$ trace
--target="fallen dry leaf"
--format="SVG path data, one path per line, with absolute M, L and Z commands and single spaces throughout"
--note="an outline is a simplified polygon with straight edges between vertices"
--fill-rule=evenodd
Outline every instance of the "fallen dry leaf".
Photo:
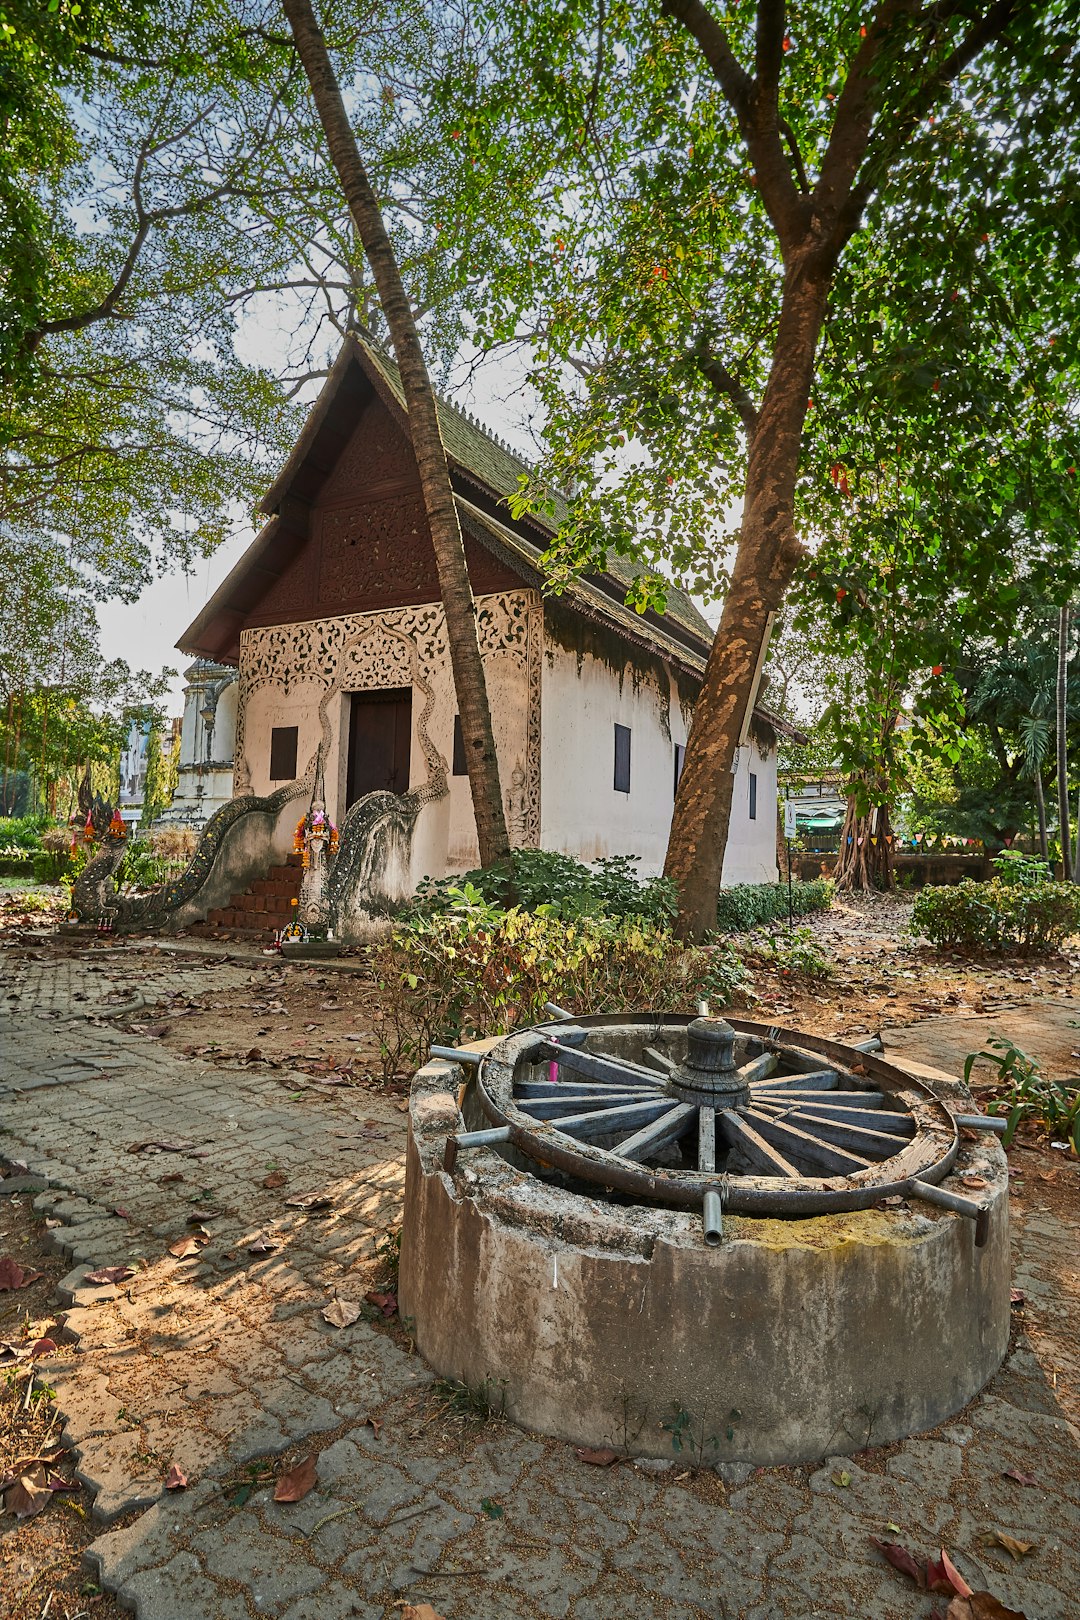
M 313 1488 L 317 1482 L 316 1466 L 319 1454 L 311 1454 L 300 1462 L 295 1468 L 280 1477 L 275 1488 L 273 1500 L 280 1503 L 293 1503 L 302 1500 Z
M 369 1415 L 365 1420 L 365 1425 L 370 1426 L 373 1430 L 375 1440 L 379 1439 L 383 1425 L 383 1420 L 374 1417 Z
M 1010 1292 L 1010 1303 L 1013 1305 L 1023 1305 L 1026 1301 L 1026 1295 L 1024 1291 L 1020 1289 L 1013 1288 Z
M 868 1539 L 883 1555 L 891 1565 L 899 1571 L 909 1576 L 922 1588 L 925 1578 L 923 1567 L 907 1549 L 896 1543 L 882 1541 L 872 1534 Z
M 40 1271 L 25 1271 L 18 1262 L 8 1255 L 0 1258 L 0 1291 L 14 1291 L 28 1286 L 44 1274 Z
M 263 1187 L 269 1189 L 275 1189 L 285 1185 L 287 1181 L 287 1177 L 285 1173 L 281 1171 L 274 1171 L 267 1175 L 262 1182 Z
M 988 1592 L 972 1592 L 969 1596 L 958 1596 L 953 1598 L 946 1612 L 946 1620 L 1027 1620 L 1023 1612 L 1009 1609 Z
M 55 1341 L 48 1337 L 40 1337 L 31 1347 L 29 1353 L 31 1361 L 40 1356 L 50 1354 L 56 1351 L 58 1347 Z
M 274 1252 L 278 1249 L 278 1244 L 260 1233 L 248 1246 L 247 1252 L 251 1254 L 261 1254 Z
M 405 1603 L 402 1608 L 402 1615 L 401 1620 L 443 1620 L 442 1616 L 426 1601 L 419 1604 Z
M 10 1481 L 4 1492 L 4 1511 L 18 1518 L 28 1518 L 34 1516 L 46 1506 L 51 1494 L 48 1488 L 46 1470 L 40 1465 L 35 1465 L 22 1475 Z
M 131 1219 L 130 1213 L 124 1206 L 117 1206 L 112 1209 L 111 1213 L 120 1218 L 127 1220 Z
M 1038 1544 L 1033 1542 L 1024 1542 L 1007 1533 L 998 1531 L 990 1531 L 985 1538 L 987 1544 L 997 1544 L 1010 1553 L 1014 1561 L 1018 1561 L 1035 1550 Z
M 396 1294 L 388 1292 L 369 1291 L 365 1295 L 365 1301 L 379 1309 L 383 1315 L 388 1318 L 396 1314 L 398 1306 Z
M 30 1462 L 28 1467 L 23 1462 L 15 1466 L 23 1472 L 7 1474 L 0 1483 L 0 1488 L 4 1493 L 4 1511 L 18 1518 L 30 1518 L 41 1511 L 54 1493 L 77 1491 L 78 1485 L 52 1472 L 47 1465 L 61 1453 L 53 1453 Z
M 135 1275 L 135 1268 L 124 1265 L 98 1268 L 85 1274 L 85 1281 L 94 1284 L 111 1284 L 115 1285 L 127 1280 Z
M 192 1257 L 200 1252 L 209 1241 L 209 1234 L 203 1231 L 197 1231 L 175 1241 L 168 1249 L 169 1254 L 179 1259 L 184 1259 Z
M 333 1201 L 329 1194 L 322 1192 L 313 1192 L 304 1194 L 297 1194 L 286 1199 L 286 1206 L 298 1208 L 305 1210 L 314 1210 L 331 1207 Z
M 164 1482 L 165 1490 L 170 1491 L 184 1489 L 188 1483 L 187 1475 L 174 1462 L 169 1469 Z
M 330 1325 L 341 1328 L 347 1327 L 356 1321 L 361 1313 L 361 1307 L 357 1304 L 335 1297 L 322 1311 L 322 1317 Z
M 1003 1477 L 1013 1480 L 1026 1487 L 1033 1487 L 1038 1485 L 1038 1481 L 1036 1477 L 1025 1473 L 1017 1469 L 1011 1467 L 1003 1471 Z
M 609 1448 L 579 1448 L 575 1453 L 578 1459 L 583 1463 L 602 1468 L 608 1468 L 618 1461 L 618 1453 Z
M 956 1568 L 945 1549 L 940 1548 L 940 1561 L 929 1559 L 926 1569 L 926 1585 L 928 1590 L 934 1592 L 944 1592 L 963 1597 L 969 1597 L 973 1591 Z

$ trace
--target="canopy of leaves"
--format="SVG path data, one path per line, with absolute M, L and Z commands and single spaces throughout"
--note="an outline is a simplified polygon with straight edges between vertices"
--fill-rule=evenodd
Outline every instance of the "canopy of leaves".
M 457 157 L 452 192 L 432 204 L 451 222 L 440 243 L 451 273 L 473 291 L 480 344 L 532 343 L 534 380 L 548 413 L 549 480 L 578 491 L 557 560 L 576 568 L 608 544 L 712 592 L 724 582 L 724 519 L 742 493 L 746 433 L 774 362 L 784 273 L 776 235 L 734 114 L 696 44 L 675 17 L 689 8 L 637 0 L 502 7 L 478 2 L 434 93 L 447 150 Z M 1039 490 L 1043 534 L 1059 530 L 1076 497 L 1062 482 L 1076 458 L 1076 417 L 1060 407 L 1064 376 L 1074 368 L 1077 231 L 1078 45 L 1071 0 L 1021 7 L 1002 40 L 949 71 L 975 16 L 973 8 L 893 8 L 868 156 L 854 191 L 866 220 L 844 253 L 806 435 L 803 525 L 809 526 L 837 456 L 836 431 L 855 403 L 903 415 L 939 485 L 961 482 L 946 445 L 956 427 L 972 442 L 991 425 L 999 442 L 1025 440 L 1025 459 L 999 468 L 994 509 Z M 783 145 L 801 190 L 812 188 L 827 153 L 851 66 L 872 17 L 863 5 L 820 0 L 791 16 L 780 59 L 765 65 L 779 79 Z M 758 7 L 737 0 L 722 17 L 740 65 L 753 70 Z M 892 430 L 882 423 L 861 454 L 875 460 Z

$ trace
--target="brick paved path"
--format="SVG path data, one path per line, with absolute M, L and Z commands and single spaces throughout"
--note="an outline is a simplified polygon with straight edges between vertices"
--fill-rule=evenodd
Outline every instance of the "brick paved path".
M 570 1447 L 524 1434 L 503 1421 L 457 1421 L 404 1341 L 365 1320 L 335 1330 L 320 1315 L 331 1297 L 360 1298 L 357 1276 L 399 1211 L 405 1122 L 392 1102 L 366 1091 L 293 1092 L 291 1077 L 174 1058 L 144 1036 L 112 1028 L 104 1014 L 138 982 L 138 952 L 57 957 L 47 950 L 5 960 L 0 997 L 0 1146 L 13 1170 L 0 1191 L 40 1188 L 34 1206 L 64 1223 L 51 1234 L 73 1261 L 65 1286 L 79 1351 L 47 1372 L 103 1528 L 91 1552 L 101 1580 L 144 1620 L 391 1619 L 404 1601 L 429 1601 L 446 1620 L 655 1620 L 808 1620 L 817 1616 L 910 1620 L 946 1608 L 889 1568 L 867 1541 L 871 1533 L 927 1553 L 944 1543 L 966 1576 L 1033 1620 L 1075 1620 L 1080 1607 L 1080 1436 L 1063 1414 L 1077 1413 L 1080 1367 L 1063 1364 L 1054 1331 L 1077 1306 L 1061 1290 L 1061 1257 L 1075 1269 L 1076 1239 L 1043 1210 L 1017 1231 L 1018 1281 L 1028 1294 L 1031 1324 L 990 1389 L 936 1435 L 820 1468 L 691 1470 L 685 1460 L 597 1469 L 580 1463 Z M 247 1463 L 298 1447 L 320 1451 L 317 1489 L 297 1506 L 274 1505 L 267 1485 L 234 1503 Z M 248 977 L 251 968 L 175 961 L 152 977 L 155 995 Z M 167 1254 L 200 1210 L 211 1241 L 192 1262 Z M 89 1266 L 134 1263 L 135 1277 L 117 1289 L 85 1284 Z M 1039 1544 L 1020 1565 L 982 1539 L 995 1529 Z M 162 1495 L 163 1476 L 175 1461 L 192 1479 L 186 1492 Z M 289 1194 L 328 1193 L 326 1209 L 288 1207 Z M 1008 1467 L 1037 1476 L 1034 1489 L 1001 1477 Z M 127 1151 L 144 1142 L 171 1143 L 172 1151 Z M 267 1253 L 248 1252 L 260 1234 L 276 1245 Z M 284 1187 L 263 1186 L 280 1170 Z

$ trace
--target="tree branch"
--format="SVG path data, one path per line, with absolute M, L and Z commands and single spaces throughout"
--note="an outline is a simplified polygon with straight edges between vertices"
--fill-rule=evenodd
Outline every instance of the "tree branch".
M 748 434 L 753 432 L 757 426 L 759 413 L 750 395 L 741 382 L 718 358 L 711 350 L 706 340 L 702 339 L 693 350 L 693 358 L 702 374 L 716 392 L 727 398 L 737 411 Z
M 681 24 L 697 43 L 731 107 L 736 114 L 742 127 L 749 115 L 754 81 L 735 57 L 725 31 L 700 0 L 659 0 L 662 11 Z
M 777 91 L 780 64 L 773 58 L 782 51 L 784 10 L 782 0 L 761 0 L 758 21 L 757 59 L 765 74 L 763 83 L 749 75 L 736 58 L 725 31 L 701 0 L 660 0 L 661 9 L 684 27 L 699 46 L 736 118 L 754 170 L 760 195 L 785 254 L 803 238 L 808 220 L 808 202 L 794 182 L 780 136 Z

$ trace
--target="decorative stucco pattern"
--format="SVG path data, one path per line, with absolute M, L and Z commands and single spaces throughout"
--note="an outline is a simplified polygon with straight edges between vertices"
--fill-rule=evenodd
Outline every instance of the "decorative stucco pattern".
M 330 703 L 340 692 L 412 686 L 424 700 L 417 721 L 417 738 L 426 766 L 426 781 L 412 790 L 422 804 L 446 793 L 447 762 L 430 737 L 427 729 L 437 693 L 452 681 L 444 612 L 439 603 L 245 630 L 241 635 L 240 698 L 237 726 L 236 788 L 251 782 L 251 767 L 245 756 L 245 721 L 253 693 L 270 686 L 286 697 L 300 684 L 322 687 L 318 708 L 322 744 L 330 748 Z M 494 664 L 507 661 L 524 675 L 528 693 L 524 757 L 509 767 L 522 775 L 515 841 L 538 847 L 540 834 L 540 718 L 542 611 L 537 593 L 522 591 L 477 598 L 477 627 L 482 656 Z M 314 767 L 314 754 L 304 773 L 309 776 Z

